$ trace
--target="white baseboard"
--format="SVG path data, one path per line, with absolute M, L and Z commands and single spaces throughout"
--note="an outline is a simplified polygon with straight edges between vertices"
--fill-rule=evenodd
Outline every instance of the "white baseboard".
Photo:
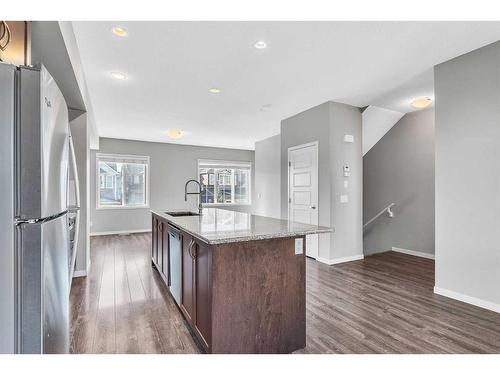
M 73 278 L 84 277 L 88 276 L 87 275 L 87 271 L 85 270 L 76 270 L 78 271 L 74 271 L 73 276 Z
M 329 259 L 318 257 L 315 259 L 320 262 L 328 265 L 332 265 L 342 263 L 364 259 L 364 255 L 362 254 L 360 255 L 356 255 L 352 256 Z
M 436 255 L 423 252 L 412 250 L 405 249 L 396 247 L 392 247 L 392 251 L 393 251 L 410 255 L 414 256 L 421 257 L 429 259 L 435 259 L 435 256 Z
M 90 271 L 91 262 L 90 258 L 87 265 L 87 266 L 85 270 L 78 270 L 74 271 L 73 276 L 73 278 L 82 277 L 86 277 Z
M 461 293 L 456 292 L 435 286 L 434 289 L 434 293 L 440 295 L 460 301 L 499 313 L 500 313 L 500 304 L 495 303 L 484 300 L 466 295 Z
M 90 233 L 90 236 L 95 236 L 112 235 L 127 234 L 140 233 L 144 233 L 151 232 L 151 229 L 142 229 L 140 230 L 127 230 L 115 231 L 95 232 Z

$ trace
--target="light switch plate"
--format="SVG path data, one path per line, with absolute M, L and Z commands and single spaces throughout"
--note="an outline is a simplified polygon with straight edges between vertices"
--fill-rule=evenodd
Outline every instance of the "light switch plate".
M 354 136 L 349 134 L 345 134 L 344 137 L 344 142 L 349 143 L 354 143 Z
M 341 195 L 340 198 L 340 202 L 343 203 L 348 203 L 348 195 Z
M 298 255 L 303 254 L 303 238 L 296 238 L 295 241 L 295 255 Z

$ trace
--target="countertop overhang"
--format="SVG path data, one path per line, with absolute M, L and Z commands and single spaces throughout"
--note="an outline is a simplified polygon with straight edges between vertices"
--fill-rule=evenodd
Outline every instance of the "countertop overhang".
M 201 216 L 171 216 L 165 212 L 187 211 L 185 210 L 151 210 L 152 213 L 164 219 L 180 229 L 211 245 L 239 242 L 280 238 L 293 237 L 313 234 L 328 233 L 333 232 L 332 228 L 295 222 L 224 209 L 216 208 L 204 208 Z

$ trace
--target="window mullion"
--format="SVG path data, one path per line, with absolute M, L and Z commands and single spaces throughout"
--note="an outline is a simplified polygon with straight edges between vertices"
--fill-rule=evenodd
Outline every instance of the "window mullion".
M 125 207 L 125 196 L 124 198 L 125 192 L 125 185 L 126 173 L 126 169 L 125 162 L 122 166 L 122 170 L 121 187 L 121 206 L 124 207 Z
M 214 168 L 214 202 L 215 204 L 219 203 L 218 200 L 218 196 L 219 174 L 219 170 Z
M 146 180 L 149 174 L 148 165 L 145 165 L 144 168 L 143 186 L 144 196 L 144 205 L 147 205 L 147 203 L 149 199 L 149 194 L 148 187 L 146 184 Z
M 231 169 L 231 175 L 230 179 L 231 187 L 231 203 L 234 204 L 235 204 L 235 169 Z

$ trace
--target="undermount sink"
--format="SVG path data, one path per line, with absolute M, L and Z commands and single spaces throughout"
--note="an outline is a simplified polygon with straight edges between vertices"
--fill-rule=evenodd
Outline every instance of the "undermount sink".
M 168 215 L 176 217 L 185 216 L 199 216 L 199 213 L 192 212 L 188 211 L 176 211 L 174 212 L 164 212 Z

